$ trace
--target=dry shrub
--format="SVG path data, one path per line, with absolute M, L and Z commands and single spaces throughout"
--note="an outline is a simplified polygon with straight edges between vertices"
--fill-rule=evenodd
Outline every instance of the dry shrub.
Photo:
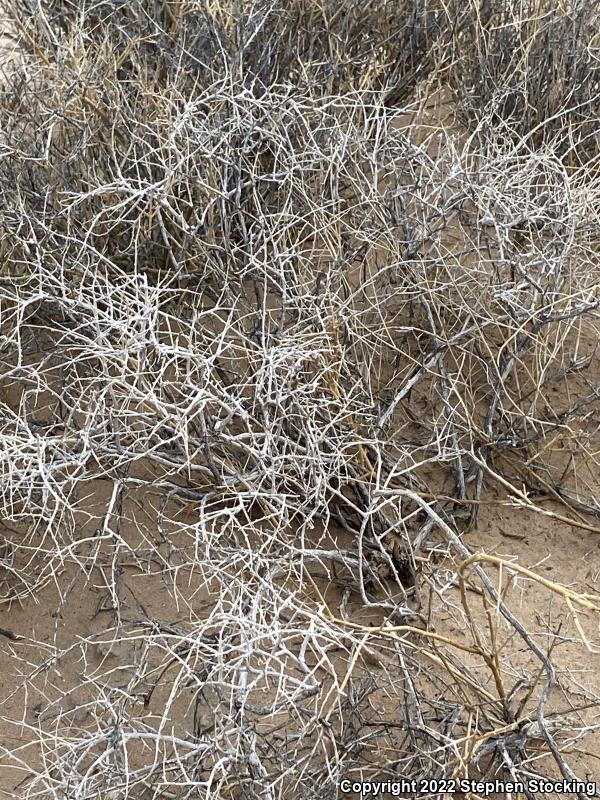
M 422 123 L 427 99 L 458 57 L 475 105 L 498 97 L 491 75 L 514 73 L 514 64 L 475 63 L 471 38 L 506 35 L 548 44 L 550 34 L 480 18 L 454 18 L 435 4 L 271 2 L 249 3 L 56 2 L 10 5 L 23 54 L 15 80 L 1 94 L 0 219 L 4 259 L 1 303 L 3 556 L 12 597 L 38 591 L 74 559 L 86 573 L 103 568 L 116 621 L 105 636 L 129 654 L 117 665 L 86 665 L 94 636 L 64 652 L 51 652 L 30 683 L 75 656 L 86 662 L 76 708 L 64 710 L 60 691 L 31 731 L 42 742 L 45 761 L 23 789 L 32 797 L 189 797 L 202 790 L 214 797 L 321 797 L 345 776 L 435 778 L 481 774 L 522 777 L 536 773 L 540 742 L 563 777 L 574 775 L 545 715 L 547 698 L 558 680 L 551 658 L 502 600 L 479 560 L 470 566 L 469 589 L 489 599 L 483 626 L 474 618 L 456 562 L 472 556 L 459 535 L 473 523 L 486 487 L 498 487 L 518 506 L 547 513 L 526 493 L 554 468 L 544 456 L 549 438 L 572 431 L 597 400 L 597 389 L 564 409 L 548 405 L 548 387 L 572 385 L 573 373 L 590 365 L 581 338 L 596 316 L 598 180 L 566 165 L 562 138 L 546 137 L 534 151 L 525 139 L 539 118 L 495 105 L 505 124 L 478 149 L 482 124 L 463 145 L 449 128 Z M 118 564 L 134 559 L 142 570 L 159 554 L 139 551 L 123 528 L 123 503 L 139 488 L 162 495 L 157 524 L 170 547 L 161 567 L 177 587 L 180 574 L 200 574 L 209 605 L 176 625 L 139 613 L 136 619 L 121 617 Z M 590 114 L 592 82 L 580 86 L 577 57 L 561 54 L 556 80 L 575 81 L 555 107 L 554 87 L 526 85 L 538 117 L 553 114 L 585 90 Z M 496 636 L 512 629 L 531 653 L 529 704 L 522 702 L 521 679 L 505 687 Z M 451 586 L 462 586 L 463 638 L 438 636 L 425 618 L 423 591 L 452 605 Z M 92 535 L 80 535 L 87 496 L 101 480 L 111 491 Z M 595 615 L 598 601 L 546 581 L 544 588 Z M 594 514 L 592 498 L 564 490 L 571 509 Z M 341 608 L 332 610 L 322 595 L 324 580 L 340 586 Z M 180 522 L 176 503 L 192 508 L 194 522 Z M 359 611 L 356 623 L 345 612 L 350 597 Z

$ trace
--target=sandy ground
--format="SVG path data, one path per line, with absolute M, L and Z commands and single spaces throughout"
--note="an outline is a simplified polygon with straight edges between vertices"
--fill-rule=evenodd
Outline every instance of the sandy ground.
M 51 719 L 63 716 L 74 727 L 86 725 L 89 688 L 127 683 L 136 655 L 135 641 L 113 646 L 111 638 L 118 616 L 123 630 L 141 621 L 154 620 L 179 625 L 196 618 L 211 604 L 207 592 L 197 593 L 198 577 L 180 574 L 177 580 L 157 562 L 144 571 L 133 565 L 126 551 L 115 562 L 85 574 L 76 565 L 66 564 L 60 577 L 34 597 L 4 605 L 0 643 L 0 754 L 0 797 L 16 798 L 25 790 L 30 771 L 43 765 L 38 734 L 51 728 Z M 524 577 L 500 581 L 493 567 L 489 572 L 505 590 L 504 599 L 542 646 L 552 648 L 560 686 L 553 690 L 548 706 L 549 713 L 569 711 L 570 728 L 564 734 L 572 740 L 566 746 L 579 776 L 591 780 L 599 777 L 600 738 L 595 729 L 600 722 L 597 708 L 586 708 L 600 692 L 600 634 L 597 620 L 584 611 L 578 614 L 579 632 L 572 612 L 557 594 Z M 600 588 L 600 532 L 573 528 L 540 515 L 496 504 L 504 498 L 487 496 L 489 503 L 482 506 L 477 527 L 464 538 L 473 552 L 484 552 L 535 570 L 538 575 L 585 593 L 597 594 Z M 435 593 L 423 592 L 424 607 L 437 605 L 435 631 L 463 642 L 474 641 L 465 621 L 452 563 L 433 578 L 439 590 L 444 579 L 451 586 L 443 588 L 444 608 Z M 145 548 L 165 549 L 156 529 L 157 498 L 137 495 L 124 502 L 121 536 L 139 553 Z M 531 700 L 525 706 L 533 710 L 541 688 L 527 683 L 527 676 L 532 674 L 532 656 L 523 643 L 494 615 L 498 638 L 506 639 L 501 648 L 503 678 L 508 691 L 523 681 L 518 691 L 523 698 L 531 691 Z M 86 511 L 93 515 L 80 530 L 82 537 L 99 523 L 112 487 L 99 483 L 88 497 Z M 344 611 L 353 622 L 374 624 L 373 616 L 362 612 L 360 599 L 353 593 Z M 485 636 L 487 616 L 478 593 L 469 593 L 471 616 Z M 341 588 L 322 580 L 318 583 L 330 608 L 338 613 L 342 602 Z M 117 597 L 107 589 L 107 571 L 118 567 L 120 574 Z M 381 667 L 372 659 L 360 666 L 372 673 Z M 72 656 L 53 662 L 57 651 L 70 651 Z M 149 722 L 161 711 L 150 706 L 147 711 Z M 586 633 L 589 649 L 581 642 L 581 629 Z M 485 680 L 494 691 L 490 674 Z M 474 670 L 484 669 L 473 660 Z

